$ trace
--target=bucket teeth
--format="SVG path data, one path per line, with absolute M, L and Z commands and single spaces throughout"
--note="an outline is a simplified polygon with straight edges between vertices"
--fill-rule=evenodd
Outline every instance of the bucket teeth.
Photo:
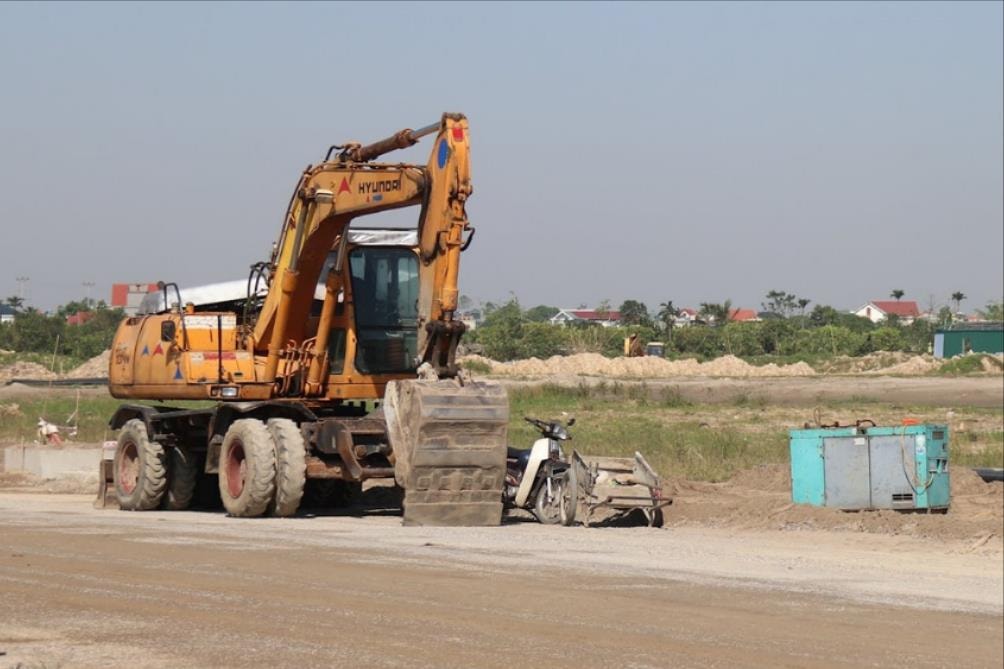
M 508 399 L 503 387 L 496 383 L 470 382 L 462 385 L 456 380 L 407 380 L 389 382 L 383 404 L 389 440 L 395 456 L 395 479 L 404 489 L 404 525 L 478 526 L 499 525 L 501 521 L 508 420 Z

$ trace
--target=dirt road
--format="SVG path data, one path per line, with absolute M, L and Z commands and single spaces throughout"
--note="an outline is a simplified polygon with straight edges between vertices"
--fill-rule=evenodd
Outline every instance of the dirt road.
M 213 513 L 93 511 L 86 496 L 0 493 L 0 653 L 0 666 L 110 667 L 247 666 L 506 667 L 525 665 L 564 667 L 719 667 L 1001 666 L 1004 633 L 1001 554 L 898 536 L 696 528 L 552 528 L 518 521 L 498 528 L 403 528 L 396 516 L 339 516 L 241 521 Z

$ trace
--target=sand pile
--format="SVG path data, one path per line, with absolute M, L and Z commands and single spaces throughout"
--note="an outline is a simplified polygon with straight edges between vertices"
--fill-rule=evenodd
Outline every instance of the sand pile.
M 927 374 L 940 368 L 944 361 L 936 359 L 929 355 L 919 355 L 903 352 L 890 352 L 880 351 L 857 357 L 841 356 L 823 362 L 818 365 L 818 369 L 821 373 L 840 374 L 885 374 L 918 375 Z
M 47 368 L 40 364 L 32 362 L 16 362 L 11 364 L 0 366 L 0 384 L 3 384 L 12 379 L 18 378 L 29 379 L 54 379 L 58 376 L 47 369 Z
M 998 355 L 986 355 L 981 360 L 981 366 L 986 373 L 999 374 L 1004 370 L 1004 354 Z
M 734 356 L 726 356 L 703 363 L 691 359 L 675 361 L 654 357 L 620 358 L 609 358 L 593 353 L 582 353 L 568 356 L 554 356 L 545 360 L 534 358 L 501 363 L 476 355 L 464 357 L 461 362 L 477 362 L 487 366 L 493 374 L 512 376 L 592 375 L 622 378 L 668 378 L 684 376 L 740 377 L 793 376 L 811 376 L 816 372 L 806 363 L 781 366 L 773 364 L 754 366 Z
M 818 367 L 819 371 L 826 373 L 853 373 L 874 372 L 909 360 L 914 355 L 904 352 L 876 352 L 861 356 L 850 356 L 842 355 L 822 362 Z
M 926 355 L 917 355 L 897 364 L 876 371 L 875 373 L 886 374 L 920 375 L 930 373 L 940 368 L 945 362 Z
M 102 353 L 92 358 L 65 375 L 65 378 L 75 379 L 90 378 L 103 378 L 108 376 L 110 354 L 110 350 L 107 350 Z

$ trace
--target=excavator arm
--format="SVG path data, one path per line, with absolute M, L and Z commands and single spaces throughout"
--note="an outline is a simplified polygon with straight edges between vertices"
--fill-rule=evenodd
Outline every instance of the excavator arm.
M 464 205 L 471 192 L 468 123 L 461 114 L 444 114 L 440 123 L 417 131 L 405 130 L 366 147 L 355 144 L 332 148 L 326 162 L 306 168 L 298 183 L 284 219 L 282 229 L 272 257 L 269 290 L 253 330 L 252 345 L 256 352 L 267 354 L 262 381 L 275 382 L 279 361 L 288 342 L 301 342 L 318 279 L 327 255 L 355 218 L 408 206 L 421 205 L 417 233 L 420 259 L 418 348 L 422 362 L 429 362 L 442 378 L 456 375 L 455 349 L 464 328 L 454 317 L 457 306 L 459 265 L 465 230 L 470 229 Z M 425 166 L 370 162 L 387 152 L 412 145 L 425 134 L 437 133 L 430 158 Z M 336 297 L 339 286 L 335 285 L 326 292 L 325 305 Z M 323 355 L 324 346 L 314 346 L 315 356 Z M 342 150 L 331 160 L 334 149 Z

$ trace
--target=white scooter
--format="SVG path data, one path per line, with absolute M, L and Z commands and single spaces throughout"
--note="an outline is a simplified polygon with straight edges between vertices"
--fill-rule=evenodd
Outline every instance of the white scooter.
M 535 418 L 525 417 L 526 421 L 535 426 L 542 433 L 542 438 L 536 440 L 530 449 L 508 449 L 506 483 L 503 494 L 503 503 L 506 508 L 529 509 L 542 524 L 561 524 L 567 526 L 574 522 L 578 497 L 578 487 L 575 469 L 562 451 L 560 442 L 571 439 L 566 427 L 557 422 L 546 422 Z M 570 418 L 566 424 L 569 428 L 575 423 L 574 418 Z

